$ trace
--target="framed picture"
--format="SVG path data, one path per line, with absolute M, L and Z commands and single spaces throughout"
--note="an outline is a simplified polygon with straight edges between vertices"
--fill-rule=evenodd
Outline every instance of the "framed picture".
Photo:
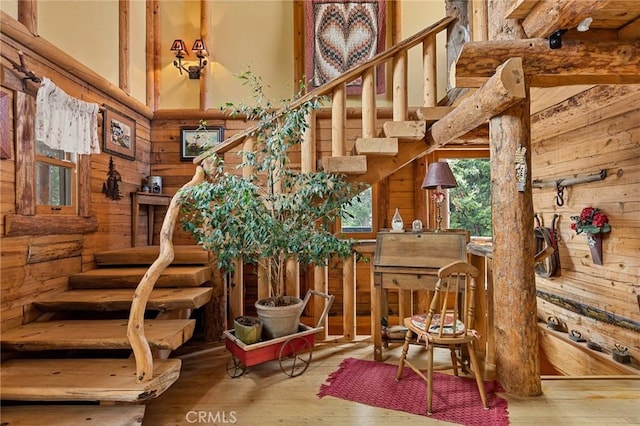
M 207 149 L 223 141 L 224 137 L 224 128 L 221 126 L 207 126 L 206 129 L 195 127 L 181 127 L 181 142 L 180 157 L 181 161 L 191 161 L 202 153 Z
M 105 105 L 104 104 L 103 123 L 103 151 L 117 156 L 131 160 L 135 160 L 136 146 L 136 122 L 131 118 Z

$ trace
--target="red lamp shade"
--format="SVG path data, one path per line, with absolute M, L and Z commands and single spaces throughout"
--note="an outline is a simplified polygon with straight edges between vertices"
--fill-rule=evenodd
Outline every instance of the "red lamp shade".
M 184 41 L 180 39 L 176 39 L 173 43 L 170 50 L 176 54 L 176 56 L 184 56 L 186 53 L 186 47 Z
M 447 162 L 436 162 L 429 165 L 428 170 L 422 185 L 423 189 L 450 188 L 457 187 L 457 183 L 453 174 Z
M 199 56 L 208 56 L 208 53 L 205 45 L 203 40 L 201 39 L 196 39 L 192 47 L 192 51 L 197 52 L 198 57 Z

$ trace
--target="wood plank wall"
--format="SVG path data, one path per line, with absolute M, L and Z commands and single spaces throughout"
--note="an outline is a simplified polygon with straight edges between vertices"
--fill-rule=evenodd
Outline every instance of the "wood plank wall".
M 106 95 L 86 82 L 40 56 L 24 46 L 19 45 L 3 36 L 1 49 L 4 54 L 17 60 L 19 49 L 24 52 L 27 65 L 38 76 L 48 78 L 70 95 L 83 100 L 101 105 L 105 104 L 136 120 L 136 160 L 132 161 L 113 156 L 115 168 L 123 176 L 119 187 L 122 197 L 118 202 L 107 198 L 102 192 L 102 184 L 106 182 L 110 155 L 104 153 L 91 156 L 91 194 L 92 214 L 97 218 L 98 228 L 96 232 L 84 234 L 54 234 L 42 236 L 5 237 L 5 214 L 16 213 L 16 188 L 15 184 L 16 156 L 14 133 L 14 116 L 2 117 L 10 127 L 11 153 L 10 158 L 0 160 L 0 187 L 2 195 L 0 202 L 0 243 L 3 251 L 0 268 L 2 298 L 0 304 L 0 330 L 5 330 L 35 319 L 40 313 L 31 309 L 31 302 L 40 295 L 64 291 L 68 284 L 67 275 L 95 267 L 93 254 L 98 251 L 130 246 L 131 232 L 131 202 L 130 193 L 139 189 L 142 177 L 149 175 L 150 151 L 150 120 L 144 115 L 128 107 Z M 22 90 L 21 85 L 12 82 L 21 82 L 23 75 L 15 72 L 2 61 L 2 91 L 10 101 L 12 114 L 16 91 Z M 32 257 L 28 256 L 40 247 L 54 248 L 55 255 Z M 141 236 L 146 235 L 146 216 L 141 221 Z M 102 128 L 98 128 L 99 137 L 102 142 Z
M 607 176 L 606 180 L 575 185 L 564 189 L 564 206 L 556 205 L 556 188 L 533 188 L 534 208 L 544 219 L 546 226 L 550 226 L 554 214 L 558 214 L 560 269 L 558 275 L 548 278 L 536 276 L 537 290 L 546 297 L 538 297 L 538 314 L 545 322 L 549 315 L 556 315 L 571 329 L 579 330 L 587 339 L 591 339 L 610 350 L 617 343 L 626 346 L 636 360 L 640 359 L 640 298 L 640 86 L 596 86 L 566 101 L 534 115 L 532 119 L 532 160 L 533 178 L 545 181 L 556 181 L 559 177 L 595 173 L 606 168 Z M 604 236 L 603 249 L 604 265 L 593 264 L 584 234 L 577 235 L 570 229 L 571 219 L 587 206 L 599 207 L 608 215 L 612 230 Z M 601 318 L 576 312 L 580 310 L 602 313 Z M 621 319 L 627 320 L 637 328 L 623 326 Z

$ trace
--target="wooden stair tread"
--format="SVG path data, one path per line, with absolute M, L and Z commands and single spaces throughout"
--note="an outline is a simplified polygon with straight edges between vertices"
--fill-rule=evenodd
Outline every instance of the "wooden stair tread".
M 388 121 L 383 124 L 383 131 L 385 136 L 389 138 L 396 138 L 407 141 L 411 140 L 415 141 L 424 139 L 426 134 L 426 122 L 422 120 L 416 121 Z
M 155 261 L 159 254 L 159 246 L 147 246 L 126 248 L 111 250 L 95 253 L 94 257 L 97 264 L 101 266 L 130 265 L 150 265 Z M 195 264 L 206 265 L 210 264 L 208 252 L 201 247 L 196 245 L 179 245 L 174 247 L 174 256 L 173 265 L 191 265 Z
M 179 378 L 181 359 L 155 359 L 153 365 L 153 376 L 148 382 L 136 383 L 136 365 L 134 359 L 13 359 L 3 362 L 0 372 L 0 397 L 4 400 L 29 401 L 108 401 L 139 402 L 154 398 L 161 394 Z
M 36 308 L 42 311 L 63 311 L 77 310 L 112 311 L 129 310 L 135 289 L 81 289 L 68 291 L 43 297 L 33 303 Z M 179 309 L 196 309 L 202 306 L 211 299 L 212 291 L 211 287 L 186 287 L 182 288 L 153 288 L 147 304 L 147 310 L 157 310 L 162 312 Z
M 322 159 L 323 168 L 326 172 L 335 173 L 341 173 L 347 175 L 360 175 L 366 173 L 367 169 L 367 155 L 350 155 L 352 156 L 328 157 Z
M 3 349 L 10 349 L 24 351 L 55 350 L 66 349 L 131 349 L 127 334 L 127 319 L 117 319 L 115 320 L 67 320 L 32 322 L 3 332 L 0 340 Z M 193 336 L 195 325 L 195 320 L 168 319 L 166 320 L 145 320 L 145 335 L 151 347 L 159 349 L 176 349 Z
M 145 267 L 106 267 L 104 268 L 99 268 L 69 276 L 69 283 L 71 287 L 76 289 L 83 288 L 135 288 L 149 268 Z M 211 268 L 208 266 L 197 265 L 195 266 L 168 266 L 159 277 L 155 287 L 192 287 L 199 286 L 211 280 Z
M 2 424 L 9 426 L 27 426 L 51 424 L 53 418 L 56 426 L 101 425 L 141 425 L 144 417 L 146 406 L 140 403 L 139 405 L 46 405 L 19 405 L 2 407 Z
M 357 155 L 378 156 L 395 156 L 398 152 L 398 138 L 358 138 L 355 142 L 354 149 Z

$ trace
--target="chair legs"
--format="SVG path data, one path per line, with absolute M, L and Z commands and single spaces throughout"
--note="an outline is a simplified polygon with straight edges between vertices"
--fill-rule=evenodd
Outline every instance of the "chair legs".
M 434 345 L 428 345 L 427 350 L 427 366 L 428 370 L 427 379 L 427 415 L 431 415 L 433 413 L 432 409 L 433 391 L 433 371 Z
M 486 411 L 488 408 L 487 399 L 481 372 L 479 371 L 477 359 L 473 346 L 473 342 L 469 342 L 467 345 L 470 359 L 470 369 L 475 377 L 478 388 L 483 406 Z
M 407 359 L 408 350 L 414 333 L 408 329 L 403 345 L 396 376 L 397 382 L 401 378 L 405 364 L 417 373 L 422 379 L 426 381 L 427 389 L 427 415 L 432 415 L 434 361 L 434 349 L 435 345 L 429 344 L 426 349 L 427 355 L 427 373 L 426 375 L 413 365 Z M 470 371 L 475 378 L 482 403 L 484 408 L 488 410 L 487 400 L 481 373 L 478 368 L 478 361 L 473 346 L 473 342 L 466 343 L 470 359 Z M 458 361 L 455 353 L 456 347 L 451 345 L 450 350 L 454 373 L 457 377 Z
M 396 376 L 396 381 L 400 380 L 403 370 L 406 359 L 411 338 L 412 338 L 412 332 L 408 329 L 407 332 L 405 336 L 405 341 L 403 345 L 401 357 L 400 358 Z

